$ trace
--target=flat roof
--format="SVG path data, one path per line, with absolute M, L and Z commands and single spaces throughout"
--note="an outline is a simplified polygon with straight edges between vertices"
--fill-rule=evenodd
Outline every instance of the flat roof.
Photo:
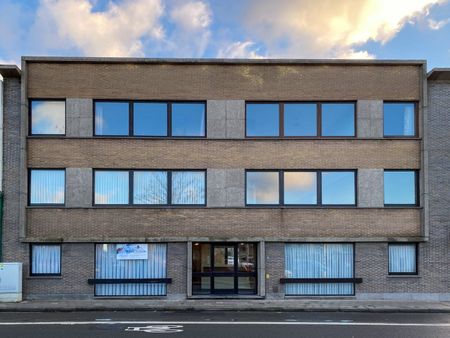
M 450 80 L 450 68 L 433 68 L 427 75 L 428 80 Z
M 21 72 L 17 65 L 6 65 L 0 64 L 0 75 L 5 78 L 12 77 L 19 77 L 21 76 Z

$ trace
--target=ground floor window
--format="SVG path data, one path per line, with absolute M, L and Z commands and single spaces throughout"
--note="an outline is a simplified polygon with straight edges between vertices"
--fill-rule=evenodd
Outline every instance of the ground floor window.
M 132 279 L 145 279 L 166 278 L 167 262 L 167 244 L 157 244 L 141 243 L 129 244 L 96 244 L 95 249 L 95 279 L 113 280 L 114 283 L 95 284 L 95 296 L 153 296 L 166 295 L 166 283 L 130 283 L 125 280 Z M 123 284 L 119 280 L 124 280 Z
M 412 275 L 417 274 L 417 244 L 415 243 L 411 244 L 407 243 L 393 243 L 389 245 L 389 274 L 403 274 L 407 275 L 410 274 Z
M 31 264 L 30 275 L 61 275 L 61 245 L 57 244 L 31 244 Z
M 310 283 L 289 283 L 285 285 L 285 295 L 354 295 L 354 283 L 338 283 L 323 281 L 327 279 L 354 278 L 354 249 L 353 244 L 329 243 L 294 243 L 285 245 L 285 278 L 308 279 L 322 279 L 321 281 Z
M 192 290 L 194 295 L 209 294 L 257 294 L 257 254 L 256 243 L 194 243 L 192 250 L 192 268 L 193 272 L 192 277 Z

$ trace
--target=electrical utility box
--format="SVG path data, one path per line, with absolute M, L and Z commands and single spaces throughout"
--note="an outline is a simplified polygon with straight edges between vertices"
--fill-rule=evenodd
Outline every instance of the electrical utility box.
M 0 302 L 18 302 L 22 301 L 22 263 L 0 263 Z

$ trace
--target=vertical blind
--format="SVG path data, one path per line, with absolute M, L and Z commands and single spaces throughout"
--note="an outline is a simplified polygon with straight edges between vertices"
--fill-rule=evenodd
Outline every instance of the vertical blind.
M 65 188 L 65 170 L 31 170 L 30 181 L 30 204 L 64 204 Z
M 416 244 L 389 244 L 389 273 L 406 273 L 415 274 L 417 269 L 416 268 Z
M 146 172 L 142 171 L 135 171 L 134 174 L 134 189 L 133 204 L 167 204 L 167 172 L 159 171 L 150 171 Z
M 205 177 L 204 172 L 184 171 L 174 171 L 172 174 L 172 204 L 205 204 Z
M 116 244 L 96 244 L 96 278 L 101 279 L 128 279 L 161 278 L 166 278 L 166 244 L 148 244 L 148 259 L 139 259 L 117 260 Z M 166 295 L 166 284 L 162 283 L 141 283 L 131 284 L 124 283 L 122 284 L 96 284 L 94 293 L 98 296 L 145 296 Z
M 129 196 L 129 175 L 128 171 L 95 171 L 95 204 L 128 204 Z
M 60 268 L 61 256 L 61 249 L 60 245 L 32 245 L 31 250 L 32 250 L 31 273 L 34 274 L 60 274 L 61 272 Z
M 285 244 L 285 278 L 354 278 L 354 273 L 353 244 Z M 354 283 L 288 283 L 286 286 L 286 295 L 352 295 L 354 292 Z

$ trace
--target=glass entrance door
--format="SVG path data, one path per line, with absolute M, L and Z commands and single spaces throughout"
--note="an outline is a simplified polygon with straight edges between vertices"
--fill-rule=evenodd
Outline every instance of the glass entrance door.
M 192 275 L 193 294 L 256 294 L 257 278 L 256 243 L 193 243 L 193 277 Z

